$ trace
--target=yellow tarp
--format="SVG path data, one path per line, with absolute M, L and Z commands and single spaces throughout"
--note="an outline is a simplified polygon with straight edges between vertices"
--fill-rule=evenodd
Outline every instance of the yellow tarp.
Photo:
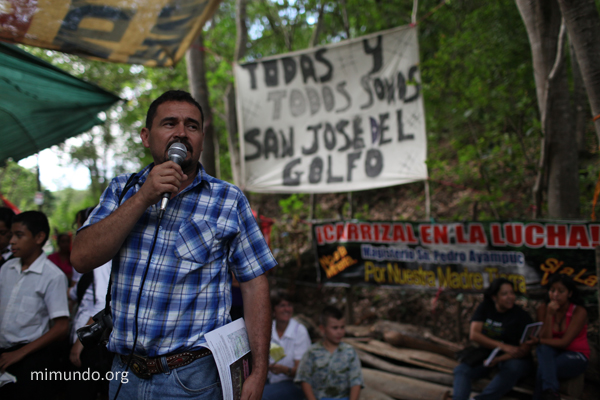
M 172 66 L 182 57 L 204 25 L 212 16 L 221 0 L 0 0 L 0 40 L 56 50 L 102 60 L 150 66 Z

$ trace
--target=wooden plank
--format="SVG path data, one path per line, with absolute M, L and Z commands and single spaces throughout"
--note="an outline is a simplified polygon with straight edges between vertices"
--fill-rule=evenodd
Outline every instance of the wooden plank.
M 451 386 L 453 385 L 453 376 L 446 373 L 400 366 L 388 362 L 373 355 L 360 350 L 356 350 L 363 365 L 367 364 L 372 367 L 388 372 L 419 379 L 439 384 Z
M 393 398 L 381 392 L 368 387 L 364 387 L 361 391 L 360 393 L 359 400 L 394 400 Z
M 376 387 L 378 391 L 382 392 L 397 399 L 406 400 L 442 400 L 448 397 L 450 391 L 449 387 L 389 373 L 373 369 L 363 368 L 362 371 L 365 385 L 371 387 Z
M 430 362 L 423 362 L 417 359 L 411 358 L 411 351 L 417 351 L 415 350 L 397 349 L 390 345 L 384 343 L 388 348 L 371 344 L 373 341 L 367 343 L 363 343 L 349 338 L 345 338 L 344 341 L 350 344 L 355 348 L 366 352 L 393 359 L 407 363 L 436 371 L 452 374 L 452 369 L 440 366 Z
M 412 359 L 429 364 L 436 365 L 444 368 L 453 370 L 458 364 L 457 361 L 441 355 L 421 350 L 409 349 L 399 349 L 387 343 L 375 340 L 371 340 L 369 343 L 370 345 L 375 346 L 391 351 L 400 351 Z
M 412 337 L 396 331 L 388 330 L 384 332 L 384 341 L 396 347 L 408 348 L 426 351 L 442 355 L 454 359 L 455 351 L 451 349 L 429 341 Z

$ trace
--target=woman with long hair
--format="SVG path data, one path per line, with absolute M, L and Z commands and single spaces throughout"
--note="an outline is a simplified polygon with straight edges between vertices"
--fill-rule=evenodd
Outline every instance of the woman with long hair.
M 484 301 L 479 305 L 471 319 L 470 332 L 470 340 L 477 343 L 480 347 L 472 352 L 476 357 L 468 356 L 454 369 L 454 383 L 453 400 L 469 400 L 471 392 L 471 381 L 486 377 L 495 366 L 499 370 L 488 386 L 478 395 L 473 398 L 479 400 L 498 400 L 512 389 L 515 384 L 532 370 L 533 364 L 531 358 L 529 345 L 520 344 L 520 338 L 526 326 L 533 321 L 530 315 L 515 303 L 516 298 L 512 282 L 503 278 L 493 280 L 484 294 Z M 487 365 L 482 364 L 495 348 L 500 348 L 498 355 Z
M 590 349 L 587 337 L 587 312 L 579 295 L 578 289 L 570 276 L 562 274 L 554 274 L 549 278 L 547 303 L 541 305 L 537 311 L 537 319 L 544 323 L 539 336 L 528 341 L 529 344 L 537 344 L 538 369 L 534 394 L 534 399 L 555 400 L 561 399 L 558 393 L 560 379 L 573 378 L 585 372 L 590 354 Z

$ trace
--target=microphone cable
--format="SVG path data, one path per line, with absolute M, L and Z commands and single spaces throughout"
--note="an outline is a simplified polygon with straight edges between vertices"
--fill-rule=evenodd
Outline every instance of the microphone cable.
M 128 372 L 130 368 L 134 353 L 137 344 L 138 334 L 138 323 L 139 309 L 143 287 L 149 270 L 149 265 L 151 261 L 153 252 L 156 244 L 159 228 L 162 221 L 163 213 L 159 213 L 158 219 L 154 234 L 153 239 L 152 245 L 149 253 L 147 263 L 145 267 L 140 286 L 136 302 L 136 305 L 134 317 L 135 331 L 133 345 L 124 373 Z M 121 379 L 113 400 L 116 400 L 123 384 L 123 380 Z

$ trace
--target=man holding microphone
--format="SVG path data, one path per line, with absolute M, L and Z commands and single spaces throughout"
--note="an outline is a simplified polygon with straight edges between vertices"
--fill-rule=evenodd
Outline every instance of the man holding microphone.
M 76 236 L 71 257 L 72 264 L 78 272 L 87 272 L 113 259 L 112 284 L 112 309 L 114 326 L 107 348 L 116 354 L 113 364 L 113 372 L 124 371 L 132 351 L 135 362 L 130 371 L 136 375 L 120 388 L 118 382 L 110 382 L 110 399 L 118 393 L 120 399 L 165 399 L 176 398 L 215 399 L 222 398 L 220 381 L 213 356 L 202 346 L 205 334 L 228 323 L 231 303 L 231 271 L 240 283 L 244 304 L 244 315 L 253 356 L 252 373 L 243 384 L 242 400 L 260 400 L 267 373 L 271 320 L 267 278 L 263 273 L 277 265 L 252 214 L 248 201 L 237 187 L 207 175 L 199 161 L 204 139 L 202 109 L 186 91 L 168 91 L 155 100 L 149 108 L 145 125 L 140 134 L 144 146 L 149 149 L 154 161 L 129 180 L 127 175 L 121 175 L 113 180 L 100 199 L 100 203 Z M 185 146 L 187 153 L 179 165 L 169 159 L 169 148 L 179 143 Z M 169 199 L 167 207 L 160 211 L 161 199 L 166 192 Z M 138 366 L 142 366 L 145 374 L 135 374 Z

